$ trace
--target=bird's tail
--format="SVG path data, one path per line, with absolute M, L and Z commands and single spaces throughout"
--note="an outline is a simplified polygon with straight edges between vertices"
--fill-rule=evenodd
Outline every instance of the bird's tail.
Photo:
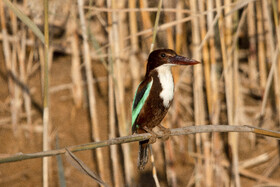
M 146 140 L 144 141 L 140 141 L 139 144 L 138 162 L 137 166 L 139 170 L 143 170 L 148 161 L 148 141 L 150 140 Z

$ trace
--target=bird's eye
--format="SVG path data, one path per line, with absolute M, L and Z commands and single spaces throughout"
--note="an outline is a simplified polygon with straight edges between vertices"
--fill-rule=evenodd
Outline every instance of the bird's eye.
M 161 57 L 165 58 L 163 57 L 166 57 L 166 55 L 167 54 L 163 53 L 162 52 Z

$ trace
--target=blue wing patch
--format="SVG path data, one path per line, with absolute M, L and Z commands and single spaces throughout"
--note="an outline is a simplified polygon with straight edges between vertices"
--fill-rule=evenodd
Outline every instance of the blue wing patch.
M 147 85 L 146 87 L 145 87 L 137 93 L 137 91 L 134 97 L 132 111 L 132 133 L 136 130 L 137 124 L 135 124 L 135 122 L 145 102 L 147 98 L 148 97 L 152 86 L 153 80 L 151 80 Z M 137 90 L 138 90 L 139 86 L 138 86 Z

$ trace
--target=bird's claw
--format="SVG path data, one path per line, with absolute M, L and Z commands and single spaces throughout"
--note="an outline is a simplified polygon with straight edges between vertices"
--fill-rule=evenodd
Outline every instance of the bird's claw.
M 171 133 L 170 129 L 165 129 L 163 132 L 162 140 L 165 141 L 169 139 Z
M 164 141 L 168 140 L 170 136 L 171 132 L 169 128 L 165 128 L 164 126 L 160 125 L 158 126 L 163 133 L 163 135 L 161 139 Z
M 152 144 L 156 142 L 157 136 L 154 134 L 153 133 L 149 140 L 148 144 Z
M 152 135 L 149 140 L 148 144 L 152 144 L 155 143 L 158 136 L 156 133 L 146 127 L 144 127 L 144 131 L 145 130 L 151 134 Z

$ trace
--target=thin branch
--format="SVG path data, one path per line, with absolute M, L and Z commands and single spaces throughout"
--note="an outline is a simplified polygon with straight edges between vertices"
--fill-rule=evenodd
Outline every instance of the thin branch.
M 223 132 L 249 132 L 262 135 L 276 138 L 280 139 L 280 132 L 258 128 L 250 126 L 240 126 L 218 125 L 203 125 L 199 126 L 191 126 L 180 128 L 171 129 L 171 136 L 187 135 L 192 134 L 200 133 Z M 152 134 L 146 133 L 142 134 L 139 134 L 121 137 L 113 139 L 96 142 L 85 144 L 73 146 L 69 146 L 68 149 L 72 152 L 82 151 L 104 147 L 117 144 L 120 144 L 133 142 L 146 140 L 150 138 Z M 65 153 L 67 151 L 63 148 L 59 149 L 41 152 L 32 153 L 26 154 L 20 153 L 4 158 L 0 158 L 0 164 L 3 163 L 19 161 L 24 160 L 49 156 L 53 156 Z M 161 138 L 163 134 L 160 132 L 157 133 L 159 134 L 158 138 Z

